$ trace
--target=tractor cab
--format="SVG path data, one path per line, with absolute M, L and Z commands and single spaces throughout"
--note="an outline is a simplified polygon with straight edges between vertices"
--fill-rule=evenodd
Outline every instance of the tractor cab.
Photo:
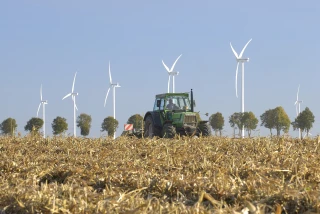
M 183 111 L 191 111 L 191 104 L 189 98 L 188 93 L 168 93 L 164 94 L 156 95 L 156 98 L 153 111 L 172 111 L 176 112 Z

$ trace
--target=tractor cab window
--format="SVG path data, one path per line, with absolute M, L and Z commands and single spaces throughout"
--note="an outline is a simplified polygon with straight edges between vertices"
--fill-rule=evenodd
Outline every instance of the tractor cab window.
M 156 111 L 160 110 L 158 109 L 163 110 L 164 108 L 164 99 L 162 98 L 163 99 L 158 98 L 155 100 L 154 109 L 152 110 Z
M 160 104 L 160 110 L 164 110 L 164 105 L 165 101 L 162 97 Z
M 190 103 L 188 97 L 178 96 L 169 96 L 171 97 L 167 97 L 166 102 L 166 109 L 171 110 L 190 110 Z

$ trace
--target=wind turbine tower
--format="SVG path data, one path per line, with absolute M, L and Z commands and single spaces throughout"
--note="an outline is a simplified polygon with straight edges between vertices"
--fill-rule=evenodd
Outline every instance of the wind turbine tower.
M 111 87 L 112 87 L 113 91 L 113 112 L 114 110 L 113 114 L 113 118 L 116 119 L 115 114 L 115 88 L 120 87 L 122 87 L 118 84 L 120 83 L 112 83 L 112 80 L 110 66 L 110 60 L 109 63 L 109 78 L 110 82 L 109 83 L 109 87 L 105 98 L 104 107 L 105 107 L 109 92 Z M 113 139 L 115 139 L 116 133 L 115 131 L 114 134 Z
M 180 73 L 175 71 L 174 70 L 175 65 L 179 59 L 182 55 L 182 53 L 176 60 L 172 66 L 171 69 L 168 68 L 166 64 L 165 64 L 163 60 L 162 61 L 163 64 L 169 75 L 168 84 L 168 93 L 170 93 L 170 78 L 172 75 L 172 93 L 175 93 L 175 76 L 176 76 Z
M 45 132 L 45 105 L 48 104 L 47 100 L 43 100 L 42 97 L 42 85 L 41 83 L 40 94 L 40 102 L 37 112 L 37 118 L 39 113 L 39 111 L 42 104 L 43 110 L 42 108 L 43 112 L 43 135 L 44 139 L 46 137 Z
M 296 113 L 298 117 L 301 112 L 300 109 L 300 104 L 304 101 L 300 100 L 299 99 L 299 93 L 300 85 L 299 83 L 297 94 L 297 98 L 294 104 L 295 106 L 296 104 Z M 299 139 L 301 139 L 301 132 L 300 127 L 298 131 L 299 131 Z
M 72 89 L 71 93 L 67 94 L 66 96 L 62 98 L 62 100 L 70 96 L 72 97 L 74 109 L 74 137 L 76 137 L 76 110 L 78 110 L 77 106 L 76 105 L 76 95 L 77 97 L 78 93 L 74 92 L 74 90 L 75 81 L 77 73 L 76 71 L 73 82 Z
M 245 50 L 248 45 L 251 41 L 253 39 L 250 39 L 246 44 L 238 56 L 237 52 L 234 49 L 230 41 L 230 46 L 236 58 L 237 63 L 236 72 L 235 85 L 236 93 L 236 97 L 238 97 L 237 86 L 237 81 L 238 71 L 239 63 L 241 63 L 242 69 L 242 73 L 241 96 L 241 112 L 244 113 L 244 63 L 249 61 L 249 58 L 244 58 L 242 57 Z M 244 138 L 244 127 L 243 125 L 241 132 L 242 138 Z

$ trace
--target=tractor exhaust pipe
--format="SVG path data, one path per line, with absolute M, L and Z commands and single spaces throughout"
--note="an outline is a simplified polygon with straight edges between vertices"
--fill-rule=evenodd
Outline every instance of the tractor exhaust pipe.
M 191 100 L 191 112 L 194 112 L 194 106 L 193 95 L 193 91 L 191 88 L 191 94 L 190 92 Z

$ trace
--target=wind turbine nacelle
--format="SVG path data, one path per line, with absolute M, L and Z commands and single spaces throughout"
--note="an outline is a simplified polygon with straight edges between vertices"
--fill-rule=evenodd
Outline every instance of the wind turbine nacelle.
M 78 96 L 79 93 L 75 92 L 71 94 L 74 95 Z
M 240 62 L 249 62 L 249 58 L 241 58 L 236 61 Z

